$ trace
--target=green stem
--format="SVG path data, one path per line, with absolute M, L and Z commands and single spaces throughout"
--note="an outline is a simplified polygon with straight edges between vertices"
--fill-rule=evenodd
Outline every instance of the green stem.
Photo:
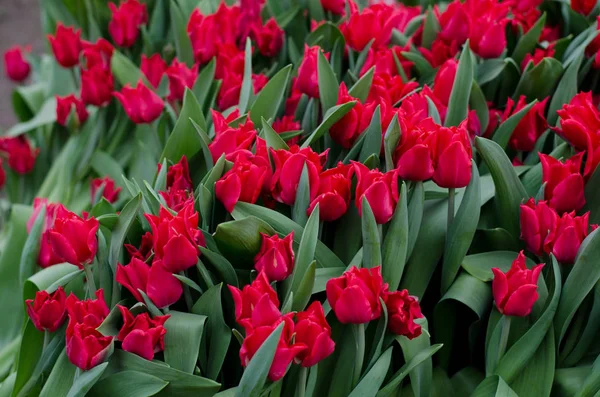
M 73 79 L 74 84 L 76 89 L 76 91 L 78 91 L 80 84 L 80 79 L 77 73 L 77 71 L 75 67 L 70 68 L 70 69 Z
M 184 298 L 189 311 L 193 307 L 193 303 L 191 295 L 189 286 L 187 284 L 183 283 Z M 182 270 L 179 274 L 182 276 L 187 277 L 186 273 Z
M 364 359 L 365 349 L 365 324 L 355 324 L 353 326 L 356 348 L 355 362 L 354 369 L 353 383 L 353 388 L 357 385 L 360 378 Z
M 44 336 L 43 347 L 42 351 L 45 351 L 50 341 L 50 332 L 46 330 L 45 332 L 44 330 Z
M 300 370 L 297 387 L 297 391 L 296 396 L 299 397 L 304 397 L 306 393 L 306 388 L 307 378 L 308 368 L 301 366 Z
M 506 350 L 508 339 L 510 333 L 511 317 L 509 316 L 503 316 L 503 321 L 500 340 L 499 344 L 500 343 L 498 351 L 497 359 L 499 363 L 504 354 Z
M 87 282 L 88 293 L 90 298 L 94 297 L 96 293 L 96 288 L 95 281 L 93 275 L 92 268 L 92 264 L 83 264 L 83 266 Z
M 449 232 L 449 230 L 454 218 L 455 202 L 455 188 L 449 188 L 448 191 L 448 206 L 447 225 L 447 229 Z

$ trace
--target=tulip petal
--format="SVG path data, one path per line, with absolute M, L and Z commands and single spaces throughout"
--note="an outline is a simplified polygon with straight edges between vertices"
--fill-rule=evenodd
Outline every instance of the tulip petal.
M 54 253 L 64 260 L 64 261 L 78 266 L 82 266 L 81 265 L 78 260 L 76 252 L 70 242 L 66 237 L 59 233 L 51 230 L 48 235 Z
M 538 298 L 537 285 L 532 284 L 528 284 L 520 287 L 509 297 L 504 308 L 504 315 L 513 316 L 518 316 L 520 317 L 529 315 L 533 306 L 533 305 Z
M 164 251 L 163 264 L 165 268 L 173 273 L 178 273 L 187 269 L 197 264 L 198 258 L 198 252 L 196 247 L 184 236 L 180 235 L 171 238 L 164 247 Z
M 154 356 L 154 346 L 152 336 L 149 332 L 139 329 L 133 329 L 124 339 L 122 345 L 123 350 L 137 355 L 147 360 L 152 360 Z
M 371 306 L 362 289 L 357 286 L 351 286 L 344 289 L 341 293 L 334 307 L 334 311 L 340 322 L 346 324 L 348 323 L 355 324 L 369 323 L 372 319 L 372 311 Z

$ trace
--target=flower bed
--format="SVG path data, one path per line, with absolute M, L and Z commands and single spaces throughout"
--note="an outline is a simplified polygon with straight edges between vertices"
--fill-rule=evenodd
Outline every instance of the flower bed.
M 596 1 L 470 0 L 431 5 L 343 0 L 249 0 L 220 2 L 216 0 L 126 0 L 120 3 L 57 0 L 43 3 L 42 19 L 51 52 L 41 55 L 16 46 L 4 55 L 6 75 L 15 82 L 13 105 L 20 122 L 0 136 L 1 233 L 0 243 L 0 396 L 423 396 L 594 396 L 600 392 L 599 345 L 600 239 L 596 224 L 600 219 L 600 114 L 597 95 L 600 60 Z

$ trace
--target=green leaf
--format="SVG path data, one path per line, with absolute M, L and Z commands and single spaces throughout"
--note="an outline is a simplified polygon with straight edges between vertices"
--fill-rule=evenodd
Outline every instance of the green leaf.
M 259 397 L 267 378 L 268 373 L 274 358 L 276 350 L 280 340 L 284 325 L 283 321 L 277 327 L 262 344 L 250 361 L 245 369 L 235 394 L 236 397 Z
M 111 70 L 118 82 L 123 86 L 128 84 L 132 87 L 136 86 L 140 79 L 144 82 L 144 84 L 150 88 L 152 87 L 147 80 L 139 68 L 127 57 L 117 50 L 114 50 L 111 59 Z
M 215 241 L 219 249 L 232 263 L 252 267 L 254 263 L 254 256 L 260 251 L 261 245 L 261 239 L 260 232 L 271 235 L 275 234 L 275 230 L 266 222 L 258 217 L 249 214 L 246 216 L 241 216 L 237 218 L 234 216 L 237 220 L 222 223 L 217 226 L 214 236 Z
M 292 210 L 292 220 L 301 226 L 305 226 L 308 218 L 307 211 L 309 207 L 310 203 L 310 185 L 308 169 L 306 163 L 304 163 L 303 166 L 299 181 L 298 182 L 295 201 Z
M 473 81 L 470 94 L 469 103 L 470 107 L 476 111 L 477 116 L 480 123 L 480 129 L 482 133 L 486 131 L 489 123 L 489 111 L 486 98 L 480 87 L 474 79 Z
M 444 256 L 442 271 L 441 288 L 442 292 L 447 291 L 459 272 L 460 266 L 468 251 L 476 231 L 480 216 L 481 200 L 481 191 L 479 175 L 475 162 L 472 162 L 472 177 L 470 182 L 466 189 L 458 211 L 448 230 L 445 243 Z
M 56 120 L 56 98 L 49 98 L 44 103 L 41 108 L 33 118 L 27 121 L 19 123 L 14 125 L 3 134 L 3 136 L 10 137 L 14 137 L 48 124 L 54 123 Z
M 407 258 L 409 224 L 408 215 L 407 190 L 406 185 L 403 181 L 400 191 L 400 199 L 395 210 L 388 230 L 383 240 L 382 253 L 382 272 L 383 280 L 389 284 L 391 292 L 396 290 L 402 277 Z
M 519 66 L 527 54 L 532 53 L 536 47 L 538 41 L 543 29 L 545 25 L 546 17 L 545 12 L 537 21 L 519 40 L 512 54 L 512 57 Z
M 44 340 L 44 332 L 38 331 L 30 320 L 28 319 L 23 332 L 23 341 L 26 342 L 21 344 L 15 366 L 17 375 L 12 393 L 13 396 L 17 396 L 22 390 L 26 393 L 30 391 L 31 384 L 27 389 L 23 390 L 27 383 L 34 373 L 36 366 L 42 355 Z
M 503 72 L 506 65 L 505 59 L 500 58 L 498 59 L 489 59 L 485 60 L 480 64 L 478 66 L 476 80 L 480 87 L 481 86 L 492 81 L 497 77 Z
M 374 65 L 350 88 L 348 92 L 350 96 L 358 99 L 359 101 L 364 102 L 366 101 L 372 84 L 375 69 Z M 336 93 L 337 96 L 337 90 Z
M 476 137 L 475 144 L 478 150 L 489 169 L 493 179 L 496 190 L 496 203 L 500 225 L 515 237 L 520 235 L 519 215 L 521 202 L 528 197 L 527 193 L 516 173 L 514 168 L 510 160 L 500 146 L 494 142 L 480 137 Z
M 23 247 L 19 268 L 20 270 L 19 285 L 23 285 L 25 281 L 35 273 L 37 269 L 37 261 L 40 248 L 41 237 L 45 223 L 46 211 L 46 206 L 43 205 L 38 214 L 35 220 Z
M 388 314 L 386 306 L 381 297 L 377 298 L 379 299 L 382 309 L 382 313 L 377 323 L 377 327 L 374 334 L 373 339 L 372 346 L 369 355 L 370 359 L 368 361 L 367 371 L 371 369 L 379 358 L 381 354 L 383 347 L 384 339 L 386 334 L 388 323 Z
M 420 231 L 424 210 L 424 187 L 423 182 L 416 182 L 413 186 L 408 204 L 409 226 L 408 244 L 406 258 L 410 258 L 416 243 Z
M 370 156 L 374 154 L 379 158 L 382 142 L 382 134 L 381 115 L 380 106 L 378 105 L 372 117 L 370 124 L 364 133 L 365 137 L 359 156 L 359 162 L 365 163 Z
M 411 340 L 404 336 L 400 335 L 395 337 L 396 341 L 400 344 L 405 361 L 409 362 L 418 354 L 431 346 L 427 320 L 426 318 L 422 318 L 415 321 L 422 326 L 423 330 L 421 335 Z M 411 387 L 416 397 L 429 396 L 431 392 L 433 374 L 432 363 L 432 359 L 428 358 L 415 367 L 409 374 L 411 382 Z
M 467 118 L 469 99 L 474 73 L 473 59 L 468 41 L 464 46 L 460 57 L 458 67 L 451 94 L 445 121 L 445 126 L 458 126 L 461 122 Z
M 503 397 L 519 397 L 502 378 L 497 376 L 490 376 L 485 379 L 476 389 L 470 397 L 488 397 L 492 396 Z
M 554 330 L 551 326 L 543 341 L 527 364 L 519 373 L 518 377 L 509 384 L 516 394 L 521 396 L 530 394 L 538 396 L 550 396 L 554 388 L 554 383 L 556 367 L 555 356 L 556 358 Z
M 514 130 L 523 118 L 531 109 L 538 101 L 534 100 L 523 108 L 509 117 L 509 118 L 502 122 L 492 137 L 493 141 L 497 143 L 501 148 L 505 150 L 511 137 Z
M 243 82 L 241 88 L 238 108 L 241 115 L 245 114 L 250 105 L 251 100 L 253 96 L 252 66 L 252 49 L 251 42 L 250 38 L 247 38 L 245 47 L 244 68 Z
M 165 346 L 164 350 L 165 362 L 170 366 L 175 369 L 192 374 L 196 365 L 200 349 L 200 344 L 205 323 L 207 317 L 200 315 L 175 311 L 169 311 L 170 317 L 166 322 L 164 326 L 167 331 L 164 340 Z
M 398 120 L 398 116 L 396 112 L 393 118 L 388 127 L 385 133 L 383 141 L 386 167 L 386 171 L 390 171 L 395 169 L 393 158 L 393 154 L 396 147 L 400 139 L 401 134 L 400 127 Z
M 63 349 L 63 351 L 59 356 L 51 371 L 49 376 L 40 394 L 40 397 L 66 397 L 73 385 L 73 379 L 76 372 L 76 368 L 69 360 L 66 354 L 66 349 Z
M 273 148 L 275 150 L 284 149 L 289 151 L 289 147 L 286 143 L 280 136 L 268 123 L 263 117 L 262 122 L 264 136 L 266 143 L 267 147 Z
M 600 357 L 597 357 L 592 366 L 590 374 L 586 378 L 584 383 L 581 389 L 576 393 L 575 397 L 595 396 L 600 389 Z
M 488 252 L 465 256 L 462 262 L 462 266 L 468 273 L 482 281 L 487 282 L 493 280 L 493 272 L 490 270 L 495 267 L 499 268 L 502 272 L 506 273 L 511 267 L 512 263 L 516 258 L 518 254 L 517 252 L 505 251 L 492 251 Z M 534 261 L 526 257 L 527 266 L 530 270 L 535 265 Z
M 309 269 L 310 264 L 314 261 L 316 247 L 318 239 L 319 229 L 319 223 L 320 219 L 319 214 L 319 205 L 318 203 L 307 222 L 300 241 L 299 246 L 295 260 L 293 271 L 291 277 L 288 278 L 284 284 L 284 291 L 293 292 L 295 296 L 298 294 L 300 285 L 305 276 L 306 273 Z
M 349 397 L 375 397 L 385 378 L 391 362 L 393 348 L 391 347 L 384 352 L 374 365 L 364 376 L 359 383 L 350 394 Z
M 242 202 L 238 202 L 232 213 L 233 218 L 238 220 L 252 216 L 254 216 L 264 221 L 273 227 L 276 231 L 282 235 L 286 235 L 294 231 L 294 241 L 299 243 L 300 239 L 304 232 L 304 228 L 300 226 L 285 216 L 277 212 L 264 207 Z M 315 258 L 320 267 L 345 267 L 338 257 L 326 246 L 321 241 L 317 241 L 317 246 L 315 252 Z
M 376 221 L 372 210 L 367 198 L 363 196 L 362 201 L 362 224 L 363 246 L 363 268 L 373 268 L 381 265 L 382 263 L 380 235 Z
M 431 117 L 436 124 L 441 125 L 441 118 L 438 110 L 435 104 L 432 99 L 428 96 L 426 96 L 426 97 L 428 104 L 428 111 L 429 117 Z
M 325 19 L 325 12 L 321 3 L 320 0 L 308 0 L 308 9 L 311 19 L 316 21 L 320 21 L 324 19 Z
M 553 92 L 555 86 L 562 74 L 563 68 L 561 62 L 553 58 L 546 57 L 536 65 L 526 69 L 521 78 L 513 95 L 513 99 L 518 99 L 521 95 L 525 95 L 528 100 L 536 99 L 542 100 Z
M 424 361 L 428 359 L 440 349 L 444 345 L 436 344 L 420 352 L 398 370 L 392 377 L 385 387 L 380 390 L 376 395 L 378 397 L 382 397 L 394 395 L 393 394 L 406 376 L 416 367 Z
M 200 351 L 201 357 L 207 354 L 207 361 L 205 365 L 205 372 L 207 377 L 216 381 L 223 365 L 231 339 L 231 331 L 225 322 L 224 318 L 223 307 L 221 300 L 221 294 L 222 284 L 218 284 L 210 288 L 203 294 L 193 306 L 191 311 L 196 314 L 206 316 L 205 331 Z
M 112 232 L 109 255 L 109 263 L 114 274 L 116 274 L 116 269 L 120 256 L 124 241 L 127 234 L 132 225 L 141 205 L 142 195 L 140 193 L 129 201 L 124 207 L 119 216 L 116 224 Z
M 420 53 L 404 51 L 400 53 L 403 57 L 413 63 L 421 79 L 427 79 L 435 74 L 435 70 L 432 66 Z M 393 31 L 393 34 L 397 32 L 398 31 Z
M 174 37 L 176 53 L 179 60 L 186 63 L 189 68 L 194 64 L 194 56 L 191 43 L 187 31 L 187 21 L 182 10 L 176 1 L 170 1 L 170 8 L 171 26 L 174 31 Z
M 91 397 L 113 396 L 126 397 L 143 397 L 155 395 L 164 389 L 169 383 L 155 376 L 149 375 L 141 372 L 128 370 L 114 374 L 98 381 L 91 389 L 87 395 Z
M 163 151 L 160 157 L 160 162 L 165 158 L 176 164 L 184 155 L 190 160 L 201 148 L 201 138 L 190 121 L 191 119 L 200 126 L 206 124 L 200 105 L 191 90 L 186 88 L 181 112 L 173 130 L 166 143 Z
M 292 298 L 292 304 L 291 311 L 300 311 L 304 310 L 310 300 L 315 281 L 316 269 L 316 261 L 312 261 L 309 265 L 307 270 L 304 273 L 302 279 L 299 284 L 296 290 L 293 290 L 290 295 Z
M 280 107 L 286 92 L 287 83 L 292 69 L 292 65 L 288 65 L 275 74 L 262 89 L 258 94 L 254 102 L 250 111 L 250 118 L 257 126 L 263 118 L 267 120 L 275 118 Z
M 209 92 L 214 81 L 215 72 L 216 68 L 216 60 L 214 57 L 210 62 L 203 67 L 198 76 L 193 86 L 192 90 L 200 105 L 203 110 L 206 106 Z M 200 127 L 203 131 L 207 131 L 207 124 L 203 125 L 200 125 Z M 204 118 L 201 118 L 200 121 L 204 120 Z
M 107 153 L 103 151 L 97 150 L 93 153 L 90 163 L 93 170 L 99 175 L 106 175 L 115 181 L 115 184 L 121 187 L 125 187 L 122 181 L 122 177 L 125 173 L 123 169 L 115 159 Z
M 344 116 L 353 108 L 356 103 L 355 101 L 351 101 L 343 104 L 334 106 L 328 110 L 325 114 L 321 123 L 306 140 L 301 146 L 302 149 L 308 147 L 315 142 L 320 138 L 338 121 Z
M 315 281 L 313 287 L 312 293 L 314 294 L 325 291 L 326 284 L 331 278 L 335 278 L 341 276 L 345 270 L 345 266 L 340 268 L 320 268 L 316 269 Z
M 432 44 L 440 30 L 440 25 L 434 12 L 431 6 L 429 6 L 426 13 L 425 21 L 423 27 L 423 31 L 422 46 L 425 48 L 430 49 Z
M 564 336 L 570 323 L 578 308 L 600 278 L 600 269 L 595 264 L 600 253 L 600 233 L 598 228 L 586 237 L 580 247 L 574 264 L 564 284 L 563 291 L 558 307 L 554 324 L 557 334 L 557 341 L 560 343 Z
M 238 287 L 239 283 L 235 270 L 230 262 L 226 258 L 222 256 L 218 253 L 212 251 L 204 247 L 200 247 L 200 250 L 203 256 L 209 261 L 213 268 L 213 272 L 223 281 L 228 285 L 232 285 Z
M 318 51 L 317 60 L 318 81 L 320 98 L 319 98 L 322 106 L 322 110 L 324 114 L 337 103 L 339 87 L 335 74 L 331 66 L 325 57 L 322 51 Z
M 547 120 L 549 125 L 555 125 L 558 118 L 556 111 L 560 109 L 564 104 L 569 103 L 572 98 L 578 93 L 578 74 L 584 54 L 582 53 L 568 66 L 559 83 L 549 105 Z
M 67 395 L 67 397 L 84 397 L 93 386 L 100 378 L 103 374 L 108 365 L 107 361 L 86 371 L 82 371 L 75 379 L 72 386 Z

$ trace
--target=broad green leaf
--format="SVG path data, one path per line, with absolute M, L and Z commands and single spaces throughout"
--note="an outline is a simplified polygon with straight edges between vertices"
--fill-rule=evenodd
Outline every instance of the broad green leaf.
M 403 57 L 413 63 L 421 79 L 427 79 L 435 74 L 435 70 L 432 66 L 420 53 L 404 51 L 400 53 Z M 397 32 L 398 31 L 393 31 L 393 34 Z
M 423 330 L 421 335 L 411 340 L 405 336 L 399 335 L 395 337 L 396 341 L 400 344 L 405 361 L 410 362 L 420 352 L 431 346 L 430 340 L 428 323 L 426 318 L 422 318 L 415 321 L 422 326 Z M 415 367 L 409 374 L 411 382 L 411 387 L 413 392 L 416 397 L 420 397 L 429 396 L 431 392 L 433 374 L 432 363 L 432 359 L 428 358 Z
M 409 223 L 408 216 L 407 189 L 405 183 L 402 183 L 400 191 L 400 199 L 397 205 L 389 227 L 383 240 L 382 251 L 382 272 L 383 280 L 389 284 L 391 292 L 396 290 L 402 277 L 407 258 Z
M 192 374 L 196 365 L 200 349 L 200 344 L 207 316 L 175 311 L 169 311 L 170 318 L 166 322 L 164 326 L 167 331 L 164 340 L 164 350 L 165 362 L 173 368 Z
M 320 98 L 319 98 L 322 106 L 322 110 L 324 114 L 337 103 L 339 86 L 335 73 L 324 55 L 322 51 L 318 51 L 317 60 L 318 81 Z
M 538 20 L 519 40 L 512 54 L 512 58 L 514 59 L 516 63 L 520 65 L 527 54 L 532 53 L 536 47 L 538 41 L 543 29 L 545 25 L 546 17 L 545 12 Z
M 542 100 L 552 93 L 556 84 L 561 76 L 563 71 L 563 67 L 559 60 L 552 58 L 546 57 L 535 66 L 527 68 L 521 77 L 513 96 L 514 99 L 518 99 L 521 95 L 525 95 L 528 100 L 536 99 Z
M 69 360 L 66 354 L 66 350 L 65 348 L 59 356 L 51 371 L 49 376 L 40 393 L 40 397 L 66 397 L 70 390 L 73 384 L 73 380 L 77 369 Z
M 111 70 L 118 82 L 123 86 L 128 84 L 132 87 L 138 86 L 136 85 L 141 79 L 147 87 L 152 87 L 147 80 L 139 68 L 127 57 L 115 49 L 111 58 Z
M 497 59 L 492 59 L 484 60 L 477 68 L 477 73 L 476 80 L 480 87 L 481 86 L 492 81 L 501 74 L 504 70 L 506 63 L 504 59 L 499 58 Z
M 497 376 L 490 376 L 485 379 L 475 390 L 471 396 L 472 397 L 488 397 L 492 396 L 503 397 L 519 397 L 502 378 Z
M 289 151 L 289 146 L 285 142 L 280 136 L 264 118 L 262 118 L 262 123 L 264 136 L 266 143 L 267 147 L 273 148 L 275 150 L 284 149 Z
M 431 117 L 436 124 L 440 125 L 442 124 L 440 115 L 438 110 L 435 104 L 432 99 L 428 96 L 426 96 L 426 97 L 428 104 L 428 113 L 429 117 Z
M 413 184 L 408 205 L 409 227 L 408 244 L 406 257 L 409 259 L 415 246 L 420 229 L 424 210 L 424 187 L 423 182 L 417 182 Z
M 344 116 L 353 108 L 356 102 L 354 101 L 343 104 L 334 106 L 328 110 L 325 114 L 321 123 L 306 140 L 301 146 L 302 149 L 308 147 L 315 142 L 320 138 L 338 121 Z
M 86 396 L 88 392 L 93 386 L 100 378 L 103 374 L 108 365 L 107 361 L 94 367 L 89 370 L 80 372 L 75 378 L 72 386 L 67 395 L 67 397 L 81 397 Z
M 516 394 L 520 396 L 531 394 L 537 396 L 550 396 L 554 388 L 554 382 L 556 367 L 555 358 L 556 354 L 554 340 L 554 329 L 550 327 L 544 339 L 532 357 L 524 368 L 519 373 L 517 378 L 510 383 L 511 387 Z
M 314 285 L 316 273 L 316 261 L 312 261 L 309 265 L 296 289 L 291 292 L 290 297 L 292 298 L 292 302 L 291 311 L 295 311 L 298 312 L 304 310 L 309 302 L 311 297 Z
M 359 383 L 350 394 L 349 397 L 375 397 L 385 378 L 391 362 L 393 348 L 391 347 L 384 352 L 374 365 L 364 376 Z
M 3 134 L 3 136 L 14 137 L 48 124 L 54 123 L 56 120 L 56 98 L 49 98 L 44 103 L 41 108 L 33 118 L 27 121 L 19 123 L 14 125 Z
M 193 86 L 192 91 L 197 99 L 202 109 L 204 109 L 208 98 L 211 87 L 214 81 L 214 77 L 216 68 L 216 59 L 213 58 L 210 62 L 203 67 L 198 76 Z M 200 125 L 203 131 L 207 131 L 207 125 Z M 200 121 L 204 120 L 203 117 Z
M 559 83 L 554 94 L 551 99 L 548 111 L 548 121 L 549 125 L 555 125 L 558 118 L 556 111 L 560 109 L 564 104 L 569 103 L 572 98 L 578 93 L 578 74 L 584 54 L 581 54 L 568 66 Z
M 36 218 L 23 247 L 19 268 L 20 268 L 19 285 L 23 285 L 27 279 L 35 273 L 37 269 L 37 260 L 40 249 L 42 232 L 45 224 L 46 212 L 46 205 L 43 205 Z
M 574 397 L 591 397 L 596 395 L 600 389 L 600 357 L 597 357 L 592 366 L 590 374 L 586 378 L 584 383 L 581 388 Z
M 465 256 L 462 262 L 462 266 L 468 273 L 482 281 L 487 282 L 493 280 L 493 272 L 490 270 L 495 267 L 499 268 L 502 272 L 506 273 L 511 267 L 512 262 L 516 259 L 518 253 L 509 251 L 491 251 L 487 252 Z M 526 257 L 527 266 L 530 270 L 536 264 L 532 260 Z
M 176 52 L 179 60 L 186 63 L 189 68 L 194 64 L 194 56 L 191 43 L 187 31 L 187 21 L 182 10 L 176 1 L 170 1 L 170 8 L 171 26 L 173 29 Z
M 233 221 L 225 222 L 218 225 L 214 237 L 215 241 L 221 252 L 232 262 L 240 266 L 251 268 L 254 263 L 254 256 L 260 251 L 261 245 L 261 233 L 272 235 L 276 232 L 268 223 L 261 219 L 260 215 L 257 217 L 249 214 L 246 216 L 240 217 Z
M 206 124 L 200 105 L 191 90 L 186 88 L 183 102 L 183 106 L 174 128 L 166 143 L 163 151 L 160 157 L 160 162 L 165 158 L 176 164 L 184 155 L 190 160 L 201 148 L 201 138 L 190 121 L 192 120 L 200 126 Z
M 288 65 L 274 75 L 258 94 L 250 110 L 250 118 L 257 126 L 263 118 L 267 120 L 275 118 L 283 100 L 291 71 L 293 65 Z
M 120 213 L 116 224 L 111 235 L 111 240 L 108 260 L 112 270 L 113 270 L 113 274 L 116 274 L 117 263 L 119 260 L 120 256 L 126 236 L 133 223 L 134 220 L 141 206 L 142 195 L 140 193 L 128 202 Z
M 317 205 L 309 218 L 304 229 L 296 256 L 292 275 L 288 278 L 284 284 L 284 291 L 292 292 L 297 296 L 301 282 L 304 278 L 305 274 L 308 270 L 310 265 L 314 260 L 319 231 L 319 205 Z
M 143 397 L 155 395 L 165 388 L 169 383 L 155 376 L 136 371 L 132 371 L 128 370 L 114 374 L 98 381 L 91 389 L 87 395 L 91 397 L 113 396 L 126 397 Z
M 372 210 L 367 198 L 363 195 L 362 202 L 362 224 L 363 246 L 363 268 L 373 268 L 382 265 L 381 245 L 379 229 Z
M 237 275 L 231 263 L 224 257 L 218 253 L 210 250 L 204 247 L 200 247 L 201 254 L 208 260 L 212 266 L 213 273 L 221 280 L 225 282 L 226 284 L 238 287 L 239 283 Z
M 364 164 L 370 156 L 374 154 L 378 157 L 381 151 L 382 139 L 381 111 L 380 106 L 377 106 L 370 123 L 368 127 L 364 133 L 365 137 L 359 156 L 359 161 Z
M 470 94 L 469 103 L 470 108 L 475 110 L 480 124 L 480 130 L 482 133 L 486 131 L 489 123 L 489 111 L 487 103 L 486 98 L 480 87 L 474 79 L 473 81 Z
M 473 59 L 468 41 L 463 48 L 459 61 L 458 67 L 452 89 L 445 121 L 445 126 L 458 126 L 461 122 L 467 118 L 470 93 L 474 75 Z
M 438 20 L 431 6 L 427 10 L 425 20 L 423 27 L 423 31 L 422 46 L 425 48 L 430 49 L 432 44 L 440 30 L 440 25 Z
M 246 39 L 244 62 L 244 69 L 243 82 L 241 88 L 238 108 L 241 115 L 245 114 L 250 105 L 253 95 L 252 67 L 252 49 L 250 37 Z
M 533 100 L 523 108 L 509 117 L 509 118 L 502 122 L 492 137 L 493 141 L 497 143 L 502 149 L 506 149 L 506 148 L 514 130 L 523 118 L 531 109 L 537 102 L 537 100 Z
M 349 89 L 348 93 L 353 97 L 357 98 L 360 102 L 365 102 L 367 98 L 372 84 L 375 67 L 373 66 Z
M 25 342 L 21 344 L 15 366 L 16 372 L 17 373 L 12 395 L 17 396 L 22 389 L 24 393 L 29 392 L 32 385 L 26 383 L 34 373 L 36 366 L 42 355 L 44 340 L 44 333 L 37 330 L 33 323 L 29 320 L 27 320 L 22 337 Z M 27 389 L 23 390 L 26 385 Z
M 123 169 L 115 159 L 107 153 L 103 151 L 96 150 L 92 156 L 90 162 L 92 169 L 99 175 L 105 175 L 109 177 L 114 180 L 115 184 L 121 187 L 125 187 L 122 181 L 122 177 L 125 173 Z
M 395 169 L 393 158 L 393 154 L 396 147 L 400 139 L 401 135 L 400 126 L 398 120 L 398 116 L 396 112 L 393 118 L 388 127 L 385 133 L 383 141 L 385 158 L 386 171 L 390 171 Z
M 382 307 L 382 312 L 377 324 L 374 335 L 372 339 L 372 345 L 370 349 L 369 354 L 370 359 L 365 362 L 368 362 L 367 371 L 369 371 L 375 364 L 381 355 L 383 347 L 384 339 L 387 331 L 388 323 L 388 314 L 387 309 L 384 302 L 380 296 L 379 300 Z

